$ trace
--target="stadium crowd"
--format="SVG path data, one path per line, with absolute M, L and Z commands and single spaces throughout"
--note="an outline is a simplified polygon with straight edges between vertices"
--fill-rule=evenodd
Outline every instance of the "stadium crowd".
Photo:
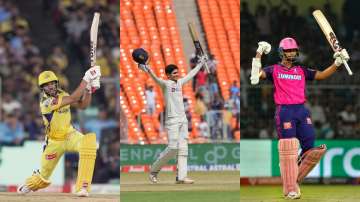
M 273 118 L 275 108 L 273 100 L 272 89 L 268 82 L 264 82 L 259 86 L 251 86 L 249 80 L 251 68 L 251 59 L 255 54 L 258 41 L 265 40 L 272 44 L 273 49 L 269 56 L 264 56 L 262 65 L 271 64 L 279 62 L 277 47 L 280 40 L 287 36 L 295 37 L 300 47 L 299 63 L 315 69 L 324 69 L 333 62 L 331 49 L 312 15 L 312 10 L 321 9 L 325 14 L 343 44 L 347 49 L 350 55 L 350 65 L 355 72 L 358 68 L 359 54 L 359 24 L 354 16 L 359 17 L 359 13 L 354 9 L 360 6 L 359 1 L 345 0 L 342 9 L 342 15 L 334 11 L 329 3 L 325 3 L 322 8 L 309 7 L 307 13 L 299 15 L 297 6 L 286 0 L 282 0 L 280 4 L 274 5 L 269 1 L 263 1 L 267 4 L 258 4 L 252 14 L 246 1 L 242 2 L 241 9 L 241 26 L 242 32 L 241 39 L 249 43 L 241 43 L 241 126 L 242 138 L 276 138 L 275 125 Z M 358 122 L 360 115 L 359 93 L 360 89 L 355 85 L 359 83 L 359 75 L 355 73 L 351 78 L 344 69 L 340 69 L 329 80 L 308 82 L 307 97 L 307 104 L 311 111 L 317 137 L 326 139 L 339 138 L 355 138 L 359 132 L 360 126 Z
M 80 81 L 79 79 L 74 79 L 68 68 L 77 67 L 78 71 L 84 72 L 89 65 L 88 59 L 89 45 L 88 31 L 91 24 L 93 11 L 100 11 L 102 16 L 99 30 L 97 63 L 101 66 L 104 82 L 101 89 L 95 94 L 92 106 L 83 112 L 72 108 L 73 125 L 83 132 L 92 131 L 97 132 L 97 139 L 100 144 L 96 166 L 94 177 L 94 182 L 106 182 L 111 179 L 119 180 L 119 130 L 118 119 L 119 115 L 118 96 L 118 76 L 117 67 L 119 59 L 119 18 L 118 3 L 114 1 L 43 1 L 44 15 L 51 15 L 55 26 L 59 27 L 60 37 L 50 53 L 48 53 L 32 42 L 32 32 L 29 20 L 22 16 L 15 2 L 6 0 L 0 0 L 0 62 L 1 94 L 0 129 L 0 145 L 21 146 L 26 140 L 44 141 L 44 129 L 39 108 L 39 95 L 40 91 L 37 84 L 37 77 L 41 71 L 48 70 L 54 71 L 58 77 L 61 88 L 71 92 Z M 77 154 L 70 154 L 65 155 L 66 166 L 70 172 L 66 172 L 67 179 L 73 180 L 76 175 L 77 159 Z

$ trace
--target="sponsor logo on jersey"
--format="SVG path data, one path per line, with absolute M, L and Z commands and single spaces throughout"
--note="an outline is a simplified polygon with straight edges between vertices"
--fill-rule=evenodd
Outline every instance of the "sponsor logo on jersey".
M 278 77 L 276 77 L 280 79 L 293 80 L 302 80 L 302 76 L 300 75 L 294 75 L 288 74 L 278 73 Z
M 171 86 L 171 92 L 181 91 L 181 88 L 178 88 L 178 87 L 174 85 L 175 86 Z
M 311 118 L 309 117 L 307 117 L 306 120 L 307 124 L 312 124 Z
M 42 106 L 48 107 L 51 103 L 52 102 L 50 98 L 45 99 L 42 103 L 44 105 Z
M 66 113 L 70 111 L 69 108 L 70 107 L 63 108 L 65 107 L 58 109 L 57 112 L 60 113 Z
M 284 122 L 283 124 L 283 128 L 286 129 L 291 129 L 292 127 L 292 126 L 291 122 Z
M 47 154 L 46 156 L 46 160 L 51 160 L 56 158 L 57 156 L 57 154 L 55 153 L 51 154 Z

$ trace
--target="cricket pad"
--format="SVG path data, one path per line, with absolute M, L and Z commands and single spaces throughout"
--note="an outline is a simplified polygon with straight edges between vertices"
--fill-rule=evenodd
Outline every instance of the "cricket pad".
M 26 186 L 33 191 L 37 191 L 38 189 L 42 189 L 48 187 L 51 183 L 51 182 L 43 178 L 39 172 L 34 172 L 33 175 L 26 180 Z
M 303 180 L 310 172 L 316 165 L 321 159 L 324 154 L 325 154 L 326 150 L 327 149 L 325 144 L 324 144 L 317 147 L 313 148 L 305 152 L 302 156 L 300 160 L 301 160 L 299 167 L 299 172 L 297 180 L 300 184 Z
M 85 135 L 84 135 L 80 143 L 79 153 L 78 174 L 75 189 L 77 193 L 81 188 L 85 188 L 89 193 L 92 180 L 96 156 L 97 146 L 96 141 L 96 137 L 95 133 L 89 133 Z
M 286 195 L 291 191 L 298 192 L 299 188 L 297 182 L 298 171 L 297 158 L 298 151 L 299 147 L 299 143 L 298 139 L 294 138 L 289 138 L 291 139 L 280 139 L 278 145 L 279 156 L 281 177 L 283 182 L 283 194 Z

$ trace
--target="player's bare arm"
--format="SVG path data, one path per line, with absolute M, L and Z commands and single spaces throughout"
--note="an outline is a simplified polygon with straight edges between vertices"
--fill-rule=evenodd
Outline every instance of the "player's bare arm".
M 92 99 L 92 95 L 91 91 L 87 90 L 85 90 L 82 96 L 79 101 L 72 104 L 71 106 L 79 109 L 84 109 L 90 105 Z
M 59 108 L 63 107 L 64 106 L 73 104 L 79 101 L 83 94 L 86 88 L 87 84 L 87 82 L 83 80 L 77 88 L 72 94 L 68 96 L 64 96 L 62 99 L 61 104 L 60 103 Z
M 341 51 L 337 52 L 334 55 L 335 62 L 332 64 L 324 70 L 322 71 L 317 71 L 315 75 L 315 80 L 322 80 L 327 78 L 333 74 L 338 68 L 339 67 L 350 59 L 350 58 L 346 50 L 347 49 L 342 49 Z
M 64 96 L 62 100 L 61 101 L 61 105 L 60 103 L 59 108 L 63 107 L 64 106 L 73 104 L 79 102 L 84 93 L 87 88 L 88 84 L 94 80 L 96 80 L 100 79 L 101 74 L 100 72 L 100 68 L 99 66 L 95 66 L 86 71 L 86 72 L 80 84 L 74 92 L 69 96 Z M 96 88 L 94 89 L 100 88 L 100 83 L 98 82 L 95 83 L 99 86 L 94 87 Z

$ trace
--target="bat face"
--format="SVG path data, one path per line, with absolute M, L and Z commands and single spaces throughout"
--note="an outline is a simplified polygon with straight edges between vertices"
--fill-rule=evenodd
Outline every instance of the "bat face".
M 320 10 L 315 10 L 313 13 L 313 15 L 318 24 L 326 37 L 332 49 L 336 52 L 340 51 L 344 48 L 341 47 L 339 42 L 332 28 L 326 18 Z M 343 61 L 344 67 L 345 65 L 347 72 L 348 70 L 349 75 L 351 75 L 353 74 L 348 64 L 347 65 L 347 61 Z
M 189 31 L 191 36 L 196 50 L 196 54 L 200 56 L 201 56 L 205 55 L 206 57 L 206 55 L 205 52 L 204 52 L 200 42 L 198 38 L 198 35 L 193 24 L 194 23 L 188 23 Z M 207 73 L 210 73 L 210 71 L 208 67 L 207 63 L 205 63 L 205 66 Z
M 100 15 L 101 14 L 96 12 L 94 15 L 90 31 L 90 63 L 91 67 L 96 65 L 96 51 L 97 43 L 98 27 Z
M 329 35 L 329 41 L 331 46 L 333 47 L 334 51 L 338 51 L 342 50 L 342 47 L 341 47 L 339 42 L 334 32 L 330 32 Z
M 96 62 L 96 43 L 95 45 L 93 41 L 90 41 L 90 62 L 91 66 L 94 66 Z
M 338 51 L 342 50 L 342 48 L 332 28 L 326 18 L 320 10 L 317 10 L 313 12 L 313 15 L 315 19 L 316 20 L 331 46 L 334 51 Z

